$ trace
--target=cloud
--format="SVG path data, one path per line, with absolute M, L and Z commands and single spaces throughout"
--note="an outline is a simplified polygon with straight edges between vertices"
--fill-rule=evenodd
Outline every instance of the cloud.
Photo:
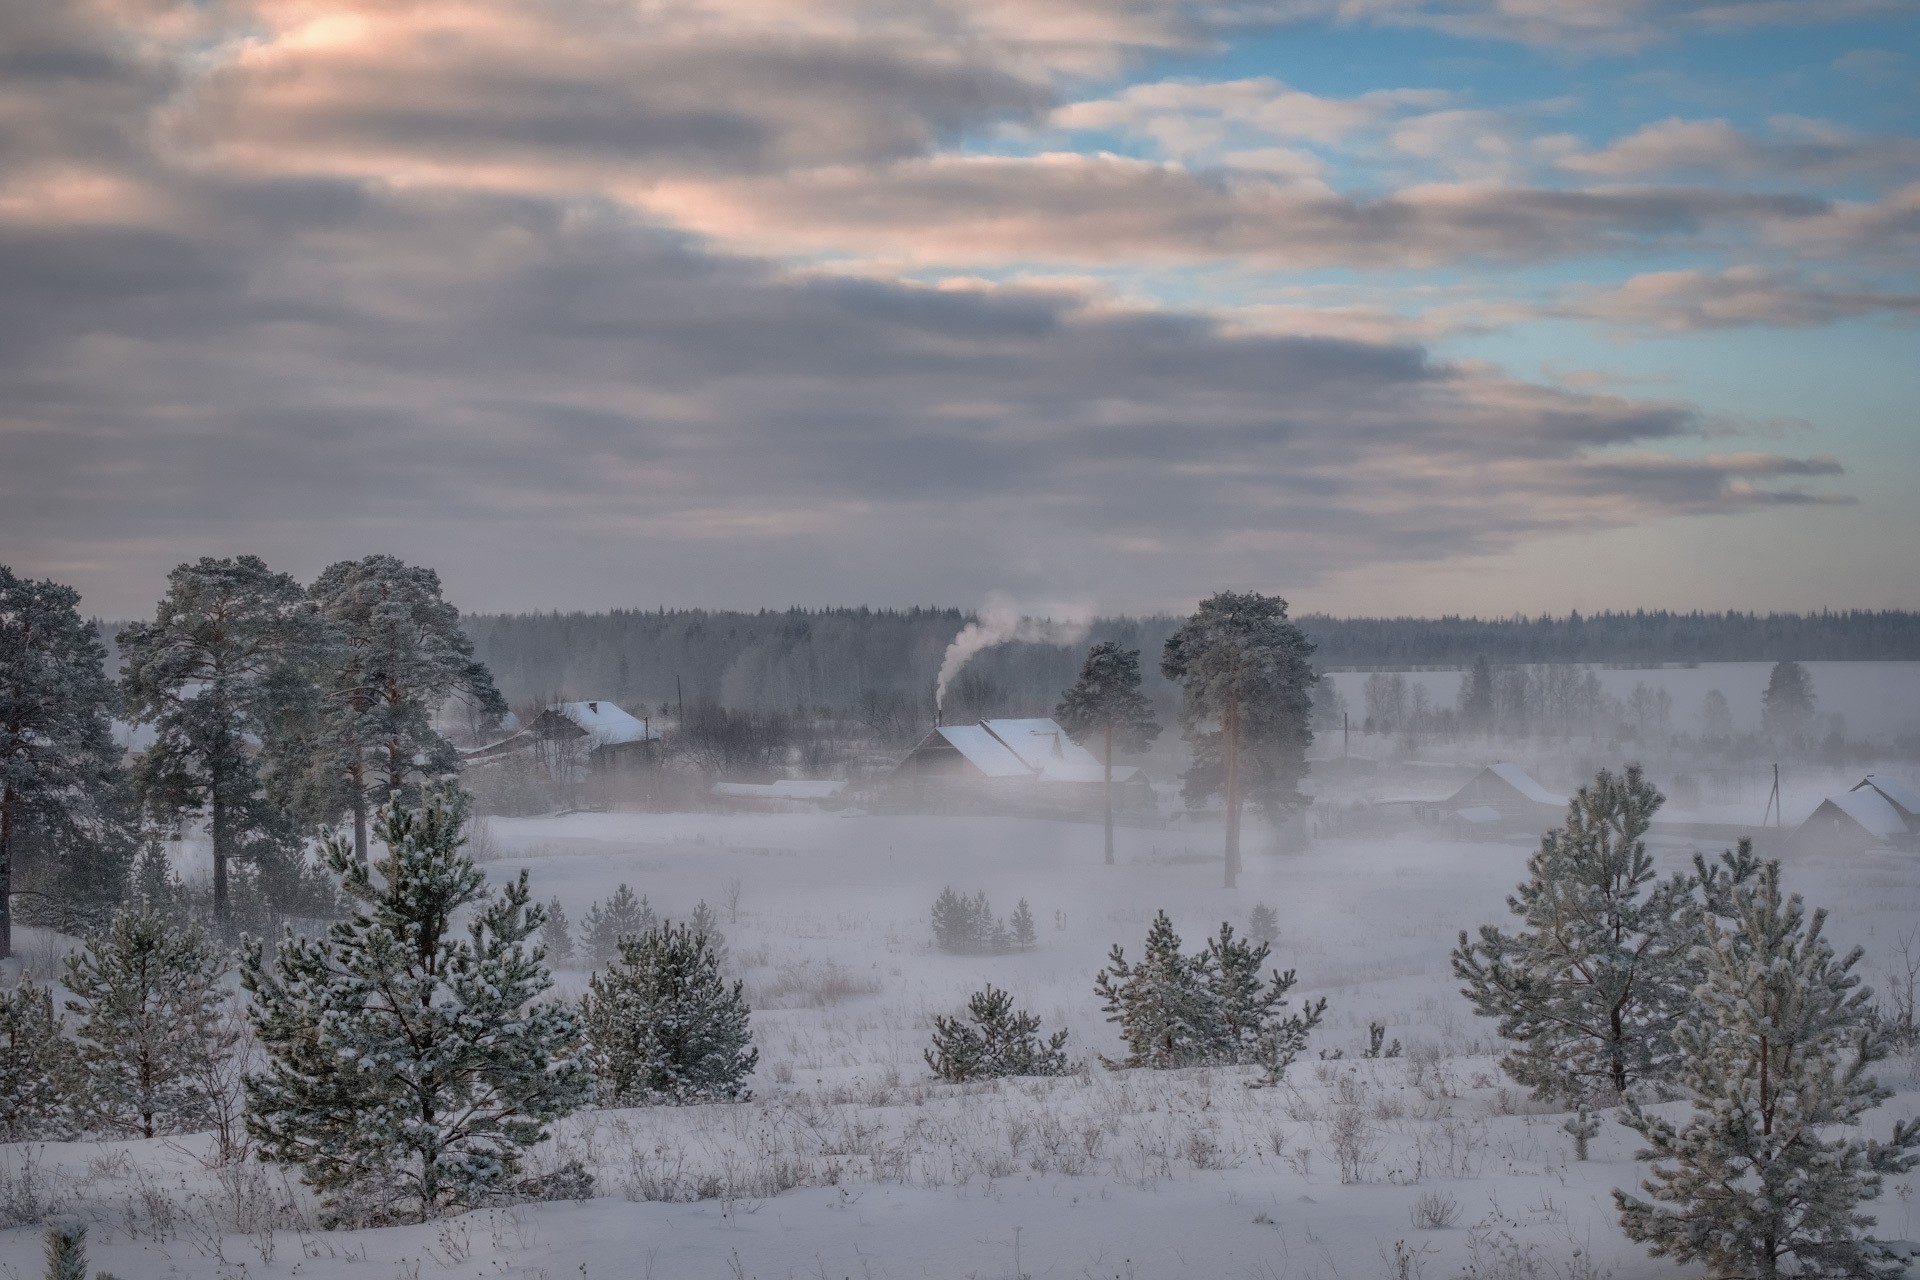
M 1739 512 L 1803 493 L 1797 461 L 1769 456 L 1627 465 L 1616 452 L 1684 450 L 1702 424 L 1686 406 L 1553 390 L 1429 358 L 1415 345 L 1233 332 L 1205 316 L 1102 308 L 1071 288 L 940 288 L 803 276 L 679 246 L 621 216 L 509 197 L 320 187 L 302 193 L 227 190 L 192 225 L 134 235 L 51 227 L 0 244 L 0 326 L 41 335 L 0 360 L 0 538 L 23 563 L 83 573 L 103 610 L 137 608 L 172 560 L 206 551 L 253 549 L 304 573 L 331 557 L 381 545 L 440 565 L 471 601 L 523 605 L 566 599 L 912 599 L 961 591 L 1089 583 L 1142 605 L 1179 597 L 1198 562 L 1217 577 L 1266 581 L 1283 553 L 1290 581 L 1365 563 L 1500 549 L 1544 532 L 1609 527 L 1684 512 Z M 104 285 L 89 282 L 103 253 L 119 264 Z
M 1635 177 L 1674 173 L 1707 173 L 1738 177 L 1767 176 L 1819 181 L 1858 175 L 1908 173 L 1920 164 L 1920 138 L 1862 136 L 1825 121 L 1781 115 L 1770 120 L 1771 137 L 1756 137 L 1723 120 L 1668 119 L 1645 127 L 1594 152 L 1578 152 L 1560 157 L 1559 166 L 1573 172 L 1608 177 Z
M 1418 89 L 1379 90 L 1348 98 L 1330 98 L 1302 91 L 1268 76 L 1228 81 L 1163 81 L 1133 85 L 1110 97 L 1071 103 L 1056 109 L 1048 121 L 1055 128 L 1072 131 L 1118 131 L 1153 138 L 1168 155 L 1184 157 L 1218 154 L 1236 137 L 1275 141 L 1332 144 L 1412 110 L 1443 105 L 1455 96 L 1446 91 Z
M 1580 316 L 1634 329 L 1701 330 L 1745 326 L 1800 327 L 1823 325 L 1850 318 L 1877 315 L 1909 319 L 1920 318 L 1920 295 L 1885 292 L 1834 280 L 1813 279 L 1755 266 L 1735 266 L 1718 271 L 1689 269 L 1638 274 L 1612 289 L 1579 289 L 1554 308 L 1558 314 Z
M 1710 188 L 1624 188 L 1566 190 L 1487 183 L 1424 184 L 1370 199 L 1333 192 L 1317 183 L 1277 181 L 1253 173 L 1211 172 L 1111 155 L 1056 153 L 1033 157 L 936 157 L 880 167 L 838 167 L 765 180 L 661 182 L 634 196 L 638 203 L 676 224 L 734 246 L 769 253 L 855 252 L 919 263 L 1182 261 L 1235 258 L 1286 266 L 1427 267 L 1458 261 L 1529 262 L 1688 239 L 1717 228 L 1732 231 L 1820 214 L 1828 203 L 1812 197 L 1739 193 Z

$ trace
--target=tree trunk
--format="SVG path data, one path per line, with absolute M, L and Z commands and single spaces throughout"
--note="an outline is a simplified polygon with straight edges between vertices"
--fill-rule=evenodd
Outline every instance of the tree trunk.
M 213 865 L 213 914 L 217 932 L 223 940 L 229 936 L 230 909 L 228 884 L 229 826 L 223 794 L 224 780 L 216 768 L 212 781 L 210 805 L 210 829 Z
M 368 816 L 366 795 L 365 768 L 363 750 L 356 744 L 354 759 L 349 771 L 352 787 L 352 804 L 354 824 L 354 851 L 356 860 L 362 867 L 368 864 Z
M 12 957 L 11 932 L 12 921 L 11 904 L 13 861 L 12 841 L 16 804 L 15 789 L 9 784 L 0 793 L 0 958 Z
M 1240 862 L 1241 808 L 1239 769 L 1239 717 L 1238 694 L 1237 689 L 1230 692 L 1223 724 L 1223 763 L 1225 771 L 1225 888 L 1235 888 Z
M 1112 782 L 1113 728 L 1109 722 L 1105 727 L 1105 741 L 1103 790 L 1105 841 L 1105 865 L 1114 865 L 1115 861 Z

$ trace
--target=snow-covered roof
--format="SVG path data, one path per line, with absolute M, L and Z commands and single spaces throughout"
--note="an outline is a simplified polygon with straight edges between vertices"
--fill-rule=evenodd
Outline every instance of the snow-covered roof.
M 939 726 L 935 731 L 984 775 L 991 778 L 1030 777 L 1034 772 L 999 739 L 982 726 Z
M 848 784 L 841 780 L 780 780 L 769 783 L 749 783 L 723 782 L 715 784 L 712 790 L 713 795 L 726 797 L 789 800 L 823 800 L 838 796 Z
M 597 745 L 621 745 L 629 743 L 658 740 L 660 736 L 648 723 L 636 718 L 610 701 L 593 700 L 551 704 L 547 709 L 573 723 L 593 739 Z
M 1909 820 L 1920 818 L 1920 787 L 1907 778 L 1891 775 L 1870 775 L 1851 790 L 1856 793 L 1868 788 L 1877 792 L 1905 814 Z
M 1502 821 L 1503 815 L 1495 807 L 1483 806 L 1470 806 L 1456 811 L 1455 816 L 1460 819 L 1471 824 L 1482 825 L 1498 823 Z
M 1049 718 L 1023 719 L 996 719 L 983 721 L 982 726 L 1009 749 L 1042 781 L 1063 782 L 1100 782 L 1105 777 L 1102 762 L 1084 747 L 1073 741 L 1055 721 Z M 1124 781 L 1138 771 L 1129 768 L 1115 768 L 1115 781 Z
M 1888 799 L 1876 790 L 1866 789 L 1852 791 L 1829 797 L 1826 803 L 1834 805 L 1876 838 L 1888 839 L 1906 834 L 1908 829 L 1906 820 Z
M 1530 801 L 1539 804 L 1563 808 L 1568 802 L 1567 797 L 1550 792 L 1535 780 L 1519 765 L 1508 762 L 1496 762 L 1487 767 L 1488 771 L 1500 778 Z

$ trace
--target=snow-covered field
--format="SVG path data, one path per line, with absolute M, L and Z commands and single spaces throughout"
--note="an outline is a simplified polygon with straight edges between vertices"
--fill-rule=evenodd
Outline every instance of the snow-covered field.
M 1609 1122 L 1581 1164 L 1560 1122 L 1499 1076 L 1489 1029 L 1458 994 L 1445 958 L 1458 930 L 1498 919 L 1529 851 L 1524 845 L 1321 839 L 1302 852 L 1271 855 L 1256 838 L 1239 890 L 1221 889 L 1217 829 L 1121 830 L 1118 866 L 1102 866 L 1098 825 L 1020 819 L 799 815 L 581 814 L 491 821 L 497 879 L 529 868 L 538 898 L 559 897 L 574 920 L 623 880 L 674 917 L 704 899 L 719 912 L 734 969 L 748 982 L 761 1056 L 751 1102 L 583 1114 L 565 1123 L 543 1163 L 579 1158 L 597 1172 L 597 1199 L 494 1209 L 420 1227 L 326 1232 L 304 1191 L 256 1165 L 209 1169 L 204 1140 L 6 1148 L 0 1221 L 19 1225 L 53 1208 L 92 1218 L 92 1264 L 127 1280 L 174 1276 L 390 1280 L 417 1277 L 1117 1277 L 1371 1278 L 1665 1276 L 1685 1273 L 1647 1258 L 1619 1234 L 1607 1191 L 1636 1181 L 1631 1135 Z M 1349 1057 L 1296 1063 L 1284 1088 L 1250 1090 L 1251 1071 L 1107 1072 L 978 1086 L 936 1084 L 921 1059 L 931 1019 L 990 981 L 1070 1036 L 1076 1058 L 1119 1051 L 1091 985 L 1114 942 L 1136 955 L 1154 909 L 1166 907 L 1190 944 L 1264 900 L 1281 915 L 1277 964 L 1298 969 L 1301 995 L 1328 997 L 1330 1013 L 1313 1046 Z M 1790 865 L 1789 884 L 1832 912 L 1835 942 L 1864 945 L 1875 984 L 1900 933 L 1920 927 L 1920 858 L 1880 855 Z M 1001 915 L 1026 897 L 1040 926 L 1040 947 L 1022 955 L 955 958 L 932 951 L 927 908 L 944 884 L 987 893 Z M 41 1275 L 37 1229 L 0 1232 L 0 1278 Z M 1897 1185 L 1875 1204 L 1883 1236 L 1920 1237 L 1920 1205 Z M 1881 1073 L 1899 1092 L 1874 1123 L 1920 1112 L 1920 1062 L 1897 1061 Z M 1406 1045 L 1400 1059 L 1357 1062 L 1371 1019 Z

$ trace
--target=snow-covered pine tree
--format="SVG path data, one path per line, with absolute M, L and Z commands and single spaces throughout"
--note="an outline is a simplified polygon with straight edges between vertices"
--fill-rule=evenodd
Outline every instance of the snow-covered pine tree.
M 563 968 L 572 965 L 574 945 L 566 914 L 559 898 L 554 896 L 545 907 L 546 917 L 541 929 L 541 941 L 547 957 L 554 968 Z
M 215 1060 L 231 1052 L 234 1038 L 222 1015 L 231 995 L 222 983 L 227 960 L 196 927 L 174 928 L 158 913 L 130 909 L 119 914 L 107 929 L 90 936 L 82 950 L 67 959 L 65 979 L 84 1079 L 82 1105 L 87 1127 L 125 1136 L 147 1137 L 198 1130 L 210 1121 L 212 1109 L 205 1085 Z
M 1217 935 L 1209 941 L 1202 961 L 1213 1011 L 1214 1042 L 1206 1051 L 1207 1060 L 1224 1064 L 1272 1063 L 1278 1049 L 1290 1062 L 1324 1012 L 1326 999 L 1308 1003 L 1289 1020 L 1280 1016 L 1296 978 L 1294 971 L 1274 972 L 1264 981 L 1260 972 L 1270 953 L 1269 945 L 1235 937 L 1231 924 L 1223 922 Z
M 1275 819 L 1290 815 L 1307 802 L 1298 785 L 1307 772 L 1306 750 L 1311 738 L 1311 692 L 1316 679 L 1308 660 L 1315 646 L 1287 616 L 1287 601 L 1276 596 L 1222 592 L 1205 600 L 1165 643 L 1161 672 L 1183 691 L 1182 724 L 1193 755 L 1182 790 L 1188 805 L 1197 806 L 1216 793 L 1225 801 L 1225 885 L 1234 887 L 1241 864 L 1240 836 L 1243 804 L 1250 798 Z
M 306 752 L 310 816 L 328 821 L 344 807 L 353 814 L 356 855 L 364 862 L 368 858 L 367 824 L 370 806 L 412 794 L 419 783 L 454 773 L 458 758 L 451 744 L 433 727 L 434 716 L 451 697 L 465 700 L 481 720 L 496 720 L 508 710 L 486 666 L 475 658 L 473 645 L 462 628 L 458 608 L 443 598 L 441 582 L 433 569 L 408 565 L 391 555 L 377 554 L 328 566 L 309 592 L 329 630 L 331 659 L 324 679 L 325 709 Z
M 1063 694 L 1054 718 L 1077 743 L 1097 749 L 1103 762 L 1103 801 L 1106 865 L 1115 864 L 1112 782 L 1114 750 L 1134 752 L 1146 750 L 1161 731 L 1150 700 L 1140 691 L 1139 649 L 1128 650 L 1111 640 L 1098 642 L 1089 650 L 1077 683 Z
M 1575 1160 L 1583 1162 L 1589 1160 L 1589 1143 L 1599 1132 L 1600 1122 L 1587 1105 L 1583 1104 L 1562 1125 L 1562 1130 L 1575 1140 Z
M 1670 1076 L 1676 1068 L 1673 1031 L 1693 973 L 1689 958 L 1699 930 L 1691 879 L 1678 875 L 1659 883 L 1643 838 L 1663 798 L 1634 764 L 1620 776 L 1603 770 L 1572 799 L 1565 826 L 1548 832 L 1528 863 L 1529 877 L 1508 899 L 1508 907 L 1527 927 L 1512 934 L 1484 925 L 1476 942 L 1462 931 L 1451 961 L 1476 1012 L 1498 1020 L 1499 1034 L 1519 1044 L 1501 1063 L 1510 1075 L 1540 1098 L 1574 1099 L 1624 1095 L 1635 1083 Z
M 1150 925 L 1142 957 L 1136 965 L 1126 961 L 1120 945 L 1113 946 L 1108 967 L 1096 976 L 1095 990 L 1103 999 L 1108 1021 L 1117 1024 L 1130 1052 L 1118 1065 L 1102 1057 L 1108 1066 L 1172 1068 L 1204 1063 L 1220 1040 L 1209 963 L 1210 951 L 1191 957 L 1181 954 L 1182 943 L 1163 909 Z
M 1023 897 L 1018 902 L 1008 921 L 1008 929 L 1013 947 L 1022 950 L 1029 950 L 1037 945 L 1037 931 L 1031 907 Z
M 613 963 L 619 958 L 621 940 L 649 932 L 657 926 L 657 916 L 646 897 L 636 897 L 624 881 L 605 903 L 594 902 L 582 918 L 579 941 L 594 965 L 600 968 Z
M 462 850 L 465 801 L 452 788 L 430 788 L 418 810 L 398 803 L 383 810 L 376 825 L 387 852 L 370 873 L 346 840 L 327 839 L 325 858 L 357 908 L 317 941 L 286 935 L 271 958 L 257 942 L 248 949 L 242 971 L 267 1069 L 248 1078 L 249 1126 L 265 1159 L 300 1166 L 304 1179 L 342 1206 L 365 1205 L 377 1216 L 429 1216 L 446 1207 L 472 1205 L 512 1177 L 526 1148 L 547 1138 L 547 1124 L 587 1103 L 593 1078 L 580 1052 L 580 1025 L 570 1004 L 536 1000 L 553 982 L 534 938 L 545 921 L 540 907 L 531 905 L 526 873 L 489 895 L 483 873 Z M 464 938 L 453 931 L 455 915 L 468 918 Z
M 157 739 L 136 761 L 135 778 L 144 802 L 159 817 L 170 822 L 188 814 L 207 814 L 212 844 L 215 927 L 224 933 L 230 925 L 229 869 L 261 844 L 288 838 L 288 816 L 263 790 L 261 763 L 274 760 L 272 751 L 258 757 L 248 739 L 277 743 L 284 724 L 308 712 L 317 693 L 313 681 L 324 654 L 324 628 L 296 581 L 271 570 L 255 556 L 178 565 L 151 623 L 136 623 L 120 633 L 123 705 L 134 722 L 154 724 Z
M 943 1080 L 958 1081 L 1016 1076 L 1060 1076 L 1070 1071 L 1064 1048 L 1068 1035 L 1064 1029 L 1042 1041 L 1038 1016 L 1014 1010 L 1011 995 L 990 985 L 969 999 L 966 1019 L 935 1015 L 932 1047 L 923 1054 L 930 1068 Z
M 28 978 L 0 997 L 0 1142 L 12 1143 L 62 1138 L 74 1131 L 71 1097 L 75 1083 L 75 1064 L 70 1043 L 63 1038 L 51 994 Z
M 111 736 L 108 712 L 116 693 L 104 670 L 104 651 L 92 626 L 79 615 L 77 592 L 59 583 L 22 579 L 0 564 L 0 957 L 11 955 L 16 855 L 32 840 L 58 860 L 111 834 L 102 828 L 122 825 L 120 813 L 106 802 L 121 783 L 120 753 Z
M 1824 936 L 1825 911 L 1808 914 L 1798 894 L 1782 899 L 1777 862 L 1731 891 L 1725 921 L 1708 919 L 1705 934 L 1705 978 L 1677 1032 L 1693 1114 L 1681 1125 L 1647 1113 L 1630 1098 L 1621 1118 L 1647 1143 L 1638 1158 L 1654 1162 L 1644 1198 L 1615 1190 L 1624 1231 L 1654 1256 L 1706 1263 L 1718 1275 L 1768 1280 L 1781 1276 L 1893 1276 L 1902 1272 L 1862 1237 L 1871 1220 L 1857 1209 L 1879 1194 L 1883 1176 L 1911 1170 L 1920 1150 L 1920 1120 L 1897 1121 L 1885 1143 L 1856 1135 L 1863 1115 L 1890 1095 L 1867 1070 L 1887 1052 L 1870 1016 L 1871 994 L 1852 971 L 1863 954 L 1857 949 L 1838 960 Z
M 746 1097 L 744 1084 L 759 1059 L 748 1030 L 750 1013 L 741 981 L 725 982 L 707 936 L 691 927 L 667 922 L 621 942 L 619 962 L 593 977 L 581 1011 L 604 1104 L 686 1103 Z
M 1253 942 L 1271 945 L 1278 940 L 1279 927 L 1277 914 L 1274 909 L 1263 903 L 1255 905 L 1250 913 L 1248 923 L 1248 936 Z

